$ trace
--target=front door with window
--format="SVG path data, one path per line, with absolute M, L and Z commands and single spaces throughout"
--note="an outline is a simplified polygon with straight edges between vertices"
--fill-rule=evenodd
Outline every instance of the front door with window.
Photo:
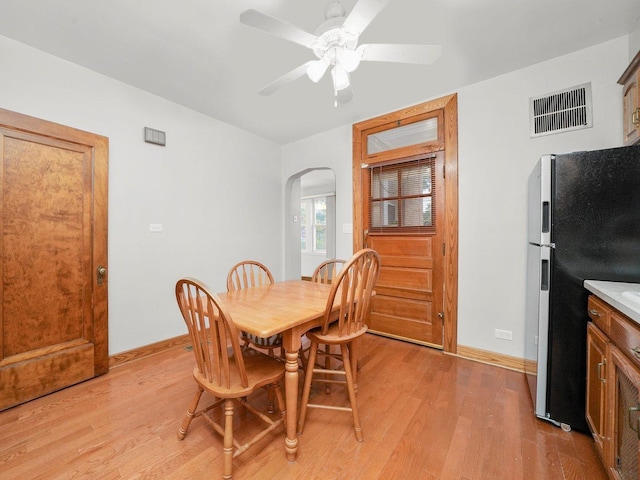
M 455 95 L 441 101 L 430 102 L 354 125 L 354 250 L 370 246 L 381 255 L 381 267 L 369 322 L 369 331 L 456 352 L 457 297 L 457 215 L 457 174 L 446 176 L 447 168 L 457 162 L 456 147 L 446 130 L 455 128 L 450 108 L 455 108 Z M 451 229 L 451 221 L 455 222 L 455 228 Z
M 375 249 L 381 255 L 382 264 L 369 324 L 370 330 L 426 343 L 441 348 L 443 327 L 442 316 L 438 314 L 443 311 L 442 253 L 442 237 L 443 177 L 442 152 L 415 159 L 403 160 L 397 163 L 368 167 L 364 181 L 365 194 L 365 246 Z

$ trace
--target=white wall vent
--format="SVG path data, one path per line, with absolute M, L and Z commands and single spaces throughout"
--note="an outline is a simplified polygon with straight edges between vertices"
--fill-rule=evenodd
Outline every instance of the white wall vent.
M 530 136 L 534 137 L 592 127 L 592 114 L 591 83 L 585 84 L 529 99 L 530 111 Z

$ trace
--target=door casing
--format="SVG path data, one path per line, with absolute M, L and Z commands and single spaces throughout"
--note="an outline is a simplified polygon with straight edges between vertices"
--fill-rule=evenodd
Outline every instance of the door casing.
M 457 354 L 457 316 L 458 294 L 458 152 L 457 93 L 373 118 L 353 125 L 352 133 L 353 143 L 353 158 L 352 171 L 354 196 L 353 201 L 353 238 L 354 252 L 363 249 L 365 240 L 365 231 L 363 210 L 364 206 L 362 174 L 362 162 L 371 161 L 371 158 L 366 159 L 365 133 L 386 124 L 395 123 L 399 124 L 405 120 L 416 116 L 438 111 L 442 113 L 444 134 L 442 148 L 444 155 L 445 210 L 444 215 L 444 266 L 444 297 L 443 301 L 444 317 L 444 327 L 443 350 L 448 353 Z M 428 153 L 433 150 L 434 146 L 428 147 L 417 145 L 403 148 L 401 153 L 392 151 L 378 157 L 376 161 L 386 161 L 395 155 L 406 157 Z

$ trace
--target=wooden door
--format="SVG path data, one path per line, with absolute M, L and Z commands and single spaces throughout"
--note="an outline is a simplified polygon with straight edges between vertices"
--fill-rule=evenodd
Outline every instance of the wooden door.
M 108 142 L 107 138 L 0 109 L 0 240 L 1 244 L 0 337 L 0 409 L 4 409 L 107 372 L 108 368 L 107 296 L 106 269 L 99 276 L 98 269 L 107 267 L 107 194 Z
M 375 249 L 381 255 L 381 267 L 369 323 L 372 332 L 440 348 L 452 353 L 457 352 L 457 96 L 452 95 L 355 124 L 353 128 L 354 234 L 354 251 L 367 246 Z M 418 163 L 432 172 L 428 189 L 398 193 L 394 190 L 382 195 L 374 189 L 380 188 L 372 172 L 378 171 L 392 186 L 394 175 L 398 175 L 396 183 L 402 185 L 404 173 L 414 168 Z M 425 221 L 413 219 L 406 223 L 403 219 L 412 203 L 421 203 Z
M 381 258 L 381 266 L 369 322 L 370 331 L 385 334 L 426 344 L 439 348 L 443 346 L 443 282 L 442 224 L 444 208 L 444 195 L 443 156 L 442 151 L 416 159 L 402 160 L 383 167 L 370 167 L 363 180 L 364 202 L 365 246 L 376 250 Z

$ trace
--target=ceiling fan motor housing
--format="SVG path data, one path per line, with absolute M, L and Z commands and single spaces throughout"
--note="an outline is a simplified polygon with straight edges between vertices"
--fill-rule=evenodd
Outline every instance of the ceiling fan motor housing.
M 311 47 L 315 55 L 320 59 L 324 58 L 329 65 L 335 65 L 335 48 L 355 50 L 358 40 L 358 34 L 346 31 L 342 26 L 345 20 L 346 13 L 340 1 L 334 1 L 329 4 L 325 11 L 325 16 L 326 20 L 315 30 L 314 34 L 318 38 Z

